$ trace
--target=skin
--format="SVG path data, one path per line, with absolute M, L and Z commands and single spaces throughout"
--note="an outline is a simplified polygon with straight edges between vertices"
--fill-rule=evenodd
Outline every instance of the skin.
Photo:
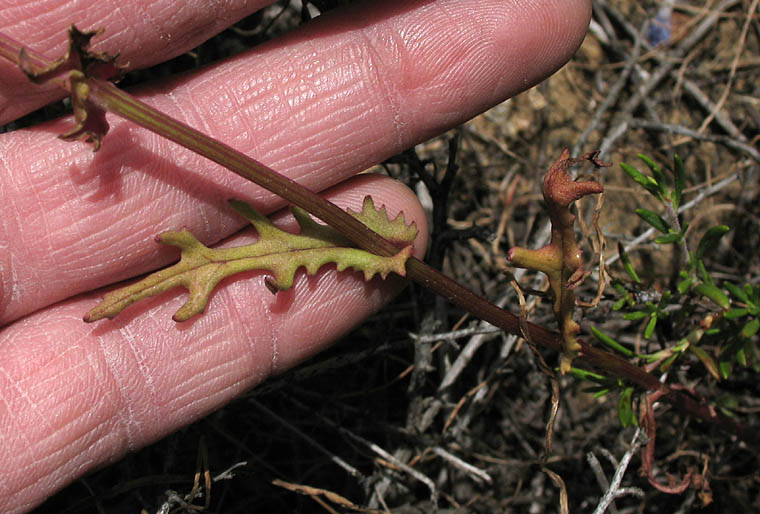
M 178 325 L 169 319 L 185 298 L 179 290 L 131 307 L 115 320 L 90 325 L 80 321 L 108 285 L 162 266 L 177 256 L 173 250 L 159 247 L 152 238 L 160 232 L 186 227 L 207 244 L 243 244 L 255 237 L 224 203 L 230 197 L 244 199 L 266 213 L 283 207 L 279 199 L 204 159 L 125 122 L 109 116 L 111 129 L 97 155 L 84 143 L 65 143 L 53 137 L 70 123 L 65 119 L 0 136 L 0 418 L 0 512 L 27 511 L 72 480 L 207 414 L 244 391 L 320 351 L 380 307 L 404 285 L 401 280 L 363 282 L 358 274 L 326 270 L 313 277 L 298 276 L 294 289 L 272 297 L 260 273 L 227 282 L 214 294 L 205 315 Z M 357 208 L 368 193 L 392 215 L 402 212 L 421 229 L 415 252 L 422 256 L 427 235 L 423 212 L 411 192 L 387 178 L 353 175 L 366 167 L 460 123 L 547 77 L 567 61 L 581 42 L 590 16 L 590 2 L 583 0 L 399 0 L 331 13 L 295 32 L 227 62 L 135 92 L 140 98 L 325 194 L 339 205 Z M 4 0 L 0 2 L 0 30 L 54 58 L 64 46 L 64 29 L 74 19 L 83 30 L 104 25 L 107 35 L 94 49 L 121 53 L 136 68 L 182 53 L 264 3 L 217 0 L 188 2 L 179 14 L 175 2 L 91 2 L 91 7 L 74 11 L 64 0 L 26 2 Z M 0 115 L 5 123 L 56 96 L 27 85 L 12 66 L 0 64 Z M 226 13 L 210 22 L 208 12 Z

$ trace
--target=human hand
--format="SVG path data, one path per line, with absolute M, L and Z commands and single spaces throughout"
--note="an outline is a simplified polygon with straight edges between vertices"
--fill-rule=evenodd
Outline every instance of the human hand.
M 227 283 L 213 296 L 205 315 L 177 325 L 170 318 L 185 296 L 177 292 L 131 307 L 115 320 L 89 325 L 80 320 L 103 293 L 98 289 L 168 263 L 177 253 L 154 243 L 154 235 L 185 226 L 206 243 L 240 244 L 254 238 L 224 201 L 233 196 L 267 213 L 282 206 L 281 200 L 199 156 L 119 119 L 108 117 L 112 128 L 95 155 L 88 145 L 66 143 L 54 138 L 70 124 L 66 119 L 2 135 L 0 185 L 0 325 L 0 446 L 0 511 L 26 511 L 75 478 L 203 416 L 252 386 L 316 353 L 382 305 L 403 284 L 398 280 L 364 282 L 358 275 L 325 271 L 314 277 L 299 277 L 294 288 L 273 298 L 260 275 Z M 136 95 L 163 111 L 231 145 L 314 190 L 323 190 L 337 204 L 357 208 L 368 193 L 393 216 L 401 211 L 421 229 L 415 248 L 421 256 L 426 236 L 424 214 L 408 189 L 384 177 L 351 177 L 354 173 L 462 122 L 543 79 L 567 61 L 582 39 L 590 13 L 588 0 L 395 1 L 351 8 L 322 17 L 293 33 L 219 65 L 139 91 Z M 17 8 L 0 8 L 0 31 L 53 58 L 63 51 L 66 28 L 74 21 L 82 29 L 105 27 L 104 38 L 93 45 L 96 51 L 121 52 L 121 60 L 139 68 L 183 52 L 266 2 L 225 1 L 223 17 L 200 1 L 177 9 L 175 2 L 94 2 L 86 11 L 62 0 L 55 5 L 16 1 Z M 52 98 L 53 92 L 39 92 L 6 63 L 0 65 L 0 122 L 4 123 Z

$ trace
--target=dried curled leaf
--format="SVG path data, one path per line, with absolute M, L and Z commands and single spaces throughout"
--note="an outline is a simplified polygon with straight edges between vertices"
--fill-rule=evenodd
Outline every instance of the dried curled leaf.
M 576 300 L 572 289 L 580 284 L 587 274 L 584 270 L 581 258 L 581 252 L 576 243 L 574 231 L 575 216 L 570 209 L 571 204 L 585 195 L 603 193 L 602 185 L 593 181 L 574 181 L 567 172 L 572 165 L 588 161 L 597 166 L 610 166 L 596 159 L 598 152 L 589 153 L 579 158 L 571 158 L 569 150 L 565 149 L 560 157 L 551 168 L 544 179 L 543 192 L 552 225 L 551 234 L 551 242 L 543 248 L 536 250 L 514 247 L 508 253 L 507 258 L 514 266 L 541 271 L 547 275 L 554 300 L 553 308 L 563 340 L 563 354 L 559 368 L 563 374 L 570 370 L 572 359 L 579 354 L 581 347 L 576 339 L 581 327 L 572 319 Z
M 299 234 L 291 234 L 276 227 L 265 217 L 243 202 L 231 201 L 232 206 L 253 225 L 258 234 L 258 240 L 253 244 L 232 248 L 211 249 L 202 244 L 189 231 L 167 232 L 158 237 L 159 242 L 181 248 L 181 260 L 172 266 L 152 274 L 137 283 L 107 293 L 101 302 L 83 318 L 88 322 L 114 317 L 131 304 L 180 286 L 188 290 L 189 298 L 173 317 L 174 321 L 184 321 L 204 310 L 215 287 L 224 278 L 244 271 L 265 270 L 271 274 L 266 283 L 274 292 L 291 288 L 297 270 L 302 267 L 310 274 L 315 274 L 324 264 L 335 263 L 339 272 L 348 268 L 362 272 L 366 281 L 379 274 L 383 279 L 391 272 L 404 276 L 406 260 L 412 255 L 412 242 L 416 236 L 415 224 L 407 225 L 402 214 L 390 221 L 384 208 L 377 210 L 368 195 L 360 212 L 348 212 L 386 238 L 403 246 L 395 256 L 383 257 L 350 246 L 349 242 L 333 228 L 316 223 L 304 210 L 293 206 L 292 211 L 300 227 Z
M 72 25 L 69 30 L 69 43 L 67 53 L 44 70 L 34 70 L 24 49 L 21 50 L 19 57 L 19 66 L 28 78 L 37 84 L 44 83 L 59 75 L 66 73 L 70 85 L 71 99 L 76 124 L 68 131 L 59 136 L 66 140 L 81 140 L 92 143 L 94 152 L 99 149 L 102 137 L 107 133 L 109 127 L 105 119 L 105 112 L 89 101 L 90 87 L 87 82 L 87 78 L 120 78 L 123 69 L 115 64 L 116 57 L 103 53 L 92 52 L 88 50 L 91 39 L 102 31 L 82 32 Z

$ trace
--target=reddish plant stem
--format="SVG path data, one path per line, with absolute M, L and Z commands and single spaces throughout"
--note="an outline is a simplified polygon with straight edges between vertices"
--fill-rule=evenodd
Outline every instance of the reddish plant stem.
M 364 250 L 383 256 L 393 256 L 399 249 L 335 205 L 297 183 L 227 145 L 208 136 L 160 112 L 106 81 L 92 78 L 87 81 L 91 91 L 88 100 L 99 108 L 109 111 L 173 141 L 221 165 L 305 210 L 338 230 Z M 687 413 L 742 437 L 745 441 L 757 443 L 757 435 L 739 423 L 720 415 L 707 405 L 658 381 L 654 376 L 616 355 L 593 347 L 581 341 L 580 359 L 610 375 L 630 381 L 649 391 L 656 391 L 665 399 Z M 514 335 L 522 335 L 519 317 L 494 305 L 413 256 L 406 262 L 407 277 L 438 294 L 477 317 Z M 529 322 L 526 329 L 532 342 L 556 351 L 562 351 L 562 342 L 559 334 Z M 22 45 L 0 32 L 0 56 L 17 64 Z M 28 64 L 41 70 L 53 63 L 43 55 L 25 48 Z M 55 83 L 68 91 L 70 86 L 68 80 L 62 77 Z

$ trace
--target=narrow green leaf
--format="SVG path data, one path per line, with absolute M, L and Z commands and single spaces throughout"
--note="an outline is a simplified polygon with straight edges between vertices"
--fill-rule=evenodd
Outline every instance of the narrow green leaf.
M 614 350 L 618 352 L 627 357 L 632 357 L 635 355 L 634 352 L 623 346 L 618 342 L 611 337 L 604 333 L 595 326 L 591 326 L 591 331 L 594 337 L 599 341 Z
M 648 339 L 653 335 L 657 322 L 658 318 L 654 315 L 652 315 L 647 323 L 644 333 L 644 338 Z
M 680 232 L 671 231 L 664 235 L 659 236 L 654 239 L 655 242 L 659 244 L 679 244 L 682 242 L 684 233 Z
M 638 158 L 646 164 L 652 172 L 655 181 L 658 185 L 658 189 L 662 199 L 668 199 L 670 196 L 670 192 L 667 186 L 666 178 L 660 167 L 651 158 L 644 154 L 638 154 Z
M 610 388 L 600 388 L 599 390 L 594 393 L 593 397 L 596 399 L 600 398 L 604 396 L 610 392 Z
M 570 367 L 569 373 L 578 378 L 583 380 L 587 380 L 595 382 L 602 384 L 606 384 L 610 383 L 610 379 L 604 376 L 587 370 L 575 367 Z
M 720 240 L 726 233 L 730 231 L 729 227 L 725 225 L 717 225 L 707 230 L 700 241 L 695 255 L 697 260 L 702 260 L 706 253 L 713 251 L 717 246 Z
M 718 364 L 719 369 L 721 377 L 725 380 L 729 378 L 732 370 L 731 362 L 727 360 L 721 360 Z
M 727 281 L 722 284 L 732 295 L 742 302 L 747 304 L 751 303 L 749 296 L 745 290 L 730 282 Z
M 233 207 L 253 225 L 259 237 L 255 243 L 241 247 L 212 249 L 205 246 L 188 231 L 166 232 L 160 236 L 159 242 L 177 247 L 181 250 L 181 258 L 176 264 L 152 274 L 140 281 L 105 294 L 102 301 L 84 317 L 89 322 L 104 318 L 113 318 L 125 308 L 140 300 L 181 286 L 189 292 L 189 298 L 173 317 L 177 321 L 184 321 L 204 310 L 215 287 L 224 278 L 244 271 L 261 270 L 268 272 L 270 277 L 268 283 L 276 290 L 285 290 L 291 287 L 297 270 L 303 267 L 311 276 L 327 263 L 335 263 L 338 271 L 350 268 L 362 272 L 366 281 L 378 274 L 385 278 L 390 272 L 404 275 L 406 262 L 413 248 L 409 244 L 393 257 L 382 257 L 359 249 L 348 247 L 345 237 L 331 227 L 318 224 L 302 209 L 292 209 L 301 229 L 298 234 L 291 234 L 276 227 L 265 217 L 243 202 L 232 201 Z M 372 202 L 365 200 L 364 209 L 359 213 L 350 213 L 358 218 L 368 219 L 370 224 L 384 217 L 387 223 L 378 229 L 390 236 L 413 238 L 414 232 L 408 231 L 401 217 L 389 221 L 384 210 L 376 210 Z
M 691 352 L 695 354 L 702 363 L 707 370 L 716 380 L 721 381 L 721 376 L 718 367 L 713 358 L 703 349 L 695 345 L 691 345 L 689 348 Z
M 750 284 L 744 284 L 743 288 L 747 295 L 751 298 L 752 302 L 760 304 L 760 285 L 754 287 Z
M 620 163 L 621 168 L 636 182 L 647 190 L 651 194 L 659 199 L 659 188 L 657 182 L 650 177 L 643 174 L 634 167 L 625 163 Z
M 726 319 L 737 319 L 748 315 L 749 311 L 745 308 L 732 308 L 725 312 L 724 317 Z
M 634 387 L 626 387 L 621 393 L 618 403 L 618 413 L 620 422 L 623 427 L 634 426 L 638 424 L 633 408 L 633 397 Z
M 676 360 L 681 354 L 682 353 L 675 353 L 666 359 L 659 367 L 660 372 L 665 372 L 669 370 Z
M 649 210 L 642 208 L 637 208 L 635 212 L 645 221 L 658 230 L 663 233 L 668 233 L 669 229 L 669 226 L 665 220 L 659 215 Z
M 737 350 L 736 355 L 736 359 L 737 361 L 741 366 L 746 367 L 748 362 L 746 353 L 744 345 Z
M 755 318 L 745 324 L 741 332 L 742 337 L 749 338 L 753 337 L 757 333 L 760 328 L 760 318 Z
M 707 272 L 703 260 L 699 259 L 700 260 L 696 260 L 696 268 L 698 276 L 706 283 L 710 284 L 714 284 L 713 280 Z
M 679 156 L 675 153 L 674 158 L 675 183 L 672 197 L 673 209 L 677 212 L 681 204 L 682 195 L 685 185 L 686 180 L 684 163 Z
M 704 283 L 700 283 L 694 287 L 694 291 L 698 294 L 704 296 L 723 309 L 728 310 L 731 304 L 729 298 L 719 288 L 712 284 Z
M 626 272 L 632 279 L 636 283 L 640 285 L 641 281 L 634 268 L 632 264 L 629 256 L 625 250 L 622 243 L 618 242 L 618 246 L 617 244 L 620 259 L 624 269 Z
M 684 294 L 685 292 L 689 290 L 694 281 L 694 279 L 690 277 L 689 277 L 677 283 L 677 289 L 680 294 Z
M 629 293 L 624 284 L 621 281 L 614 279 L 611 283 L 612 287 L 616 290 L 619 295 L 624 296 Z
M 623 318 L 626 320 L 631 321 L 636 321 L 645 318 L 651 314 L 650 312 L 644 311 L 636 311 L 624 314 Z

